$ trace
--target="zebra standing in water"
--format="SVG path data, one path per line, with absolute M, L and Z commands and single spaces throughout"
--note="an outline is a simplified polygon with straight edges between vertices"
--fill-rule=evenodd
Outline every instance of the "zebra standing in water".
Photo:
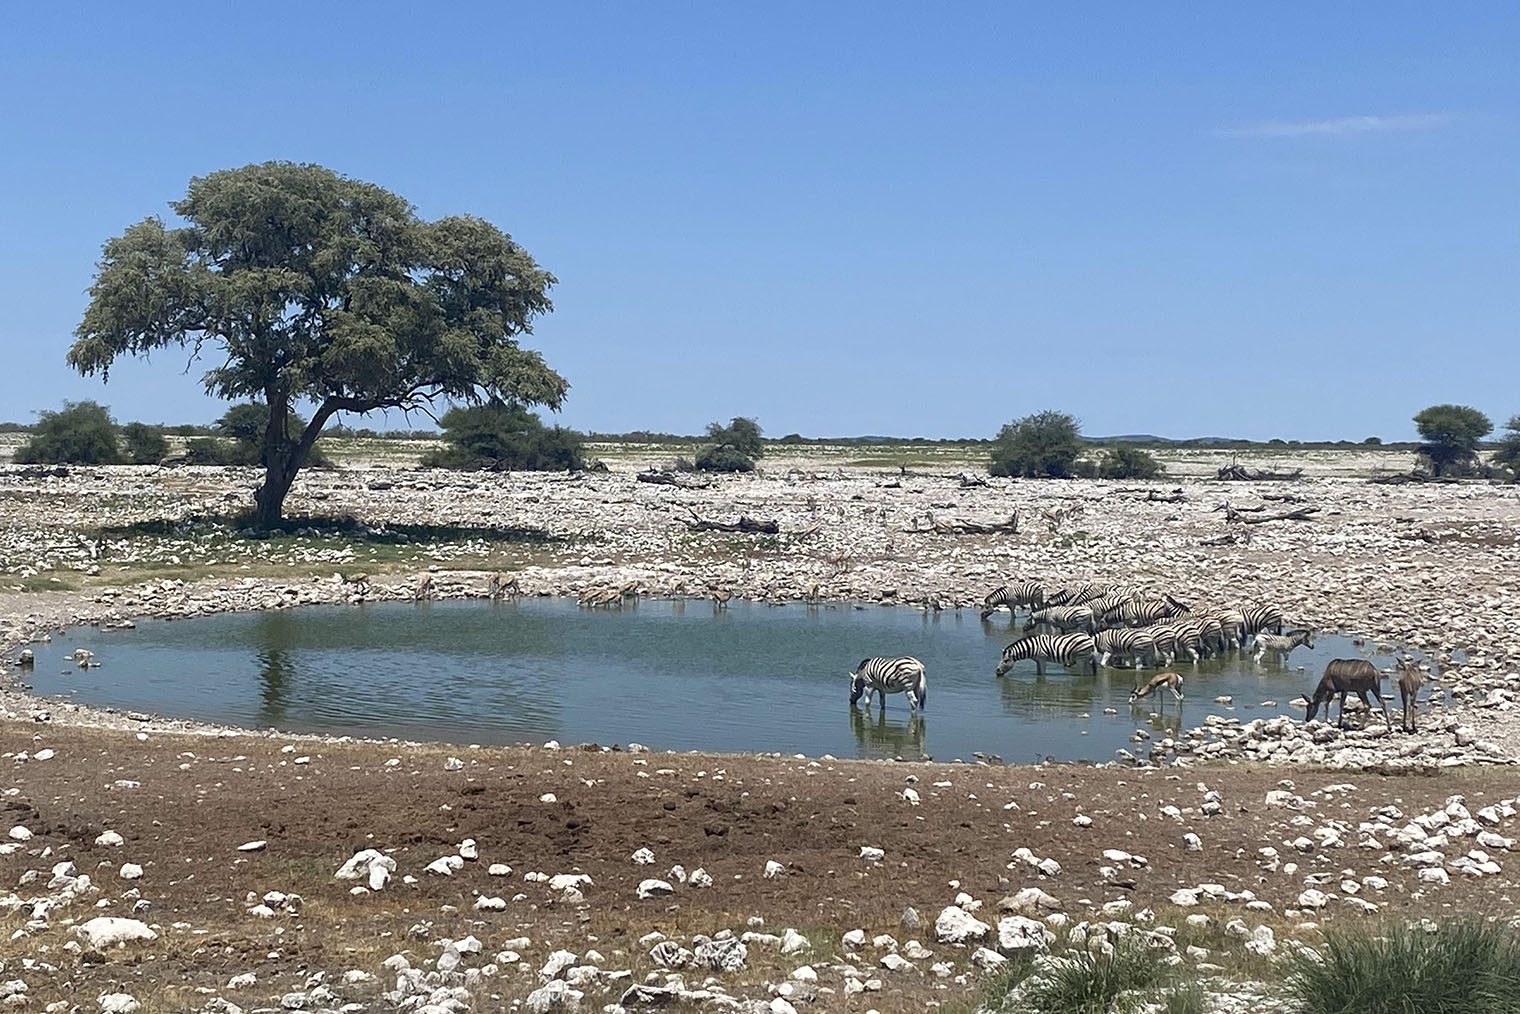
M 927 685 L 925 666 L 914 657 L 874 657 L 862 660 L 855 671 L 850 674 L 850 703 L 852 711 L 862 695 L 866 696 L 869 709 L 871 691 L 877 692 L 884 713 L 887 693 L 905 692 L 911 711 L 926 709 Z
M 1058 662 L 1069 669 L 1077 662 L 1082 660 L 1095 674 L 1097 670 L 1097 654 L 1093 636 L 1084 633 L 1054 634 L 1033 634 L 1022 637 L 1008 645 L 1004 650 L 995 674 L 1000 677 L 1006 674 L 1016 662 L 1031 659 L 1035 661 L 1037 674 L 1042 675 L 1044 663 L 1050 661 Z
M 980 618 L 984 621 L 1001 606 L 1008 606 L 1011 615 L 1020 606 L 1041 607 L 1044 603 L 1044 593 L 1042 585 L 1036 581 L 1025 581 L 999 587 L 986 596 Z
M 1091 633 L 1096 630 L 1096 623 L 1092 608 L 1085 605 L 1048 607 L 1031 611 L 1028 619 L 1023 628 L 1026 633 L 1043 624 L 1067 631 L 1078 628 Z
M 1276 606 L 1268 605 L 1258 606 L 1254 605 L 1241 607 L 1237 611 L 1242 620 L 1241 630 L 1243 636 L 1252 636 L 1264 632 L 1281 635 L 1284 623 L 1283 613 Z
M 1134 667 L 1140 668 L 1144 659 L 1158 657 L 1154 631 L 1146 628 L 1119 628 L 1101 630 L 1095 636 L 1095 649 L 1099 654 L 1099 666 L 1107 666 L 1112 656 L 1132 658 Z
M 1286 635 L 1278 635 L 1262 633 L 1255 637 L 1256 651 L 1253 661 L 1259 663 L 1266 654 L 1271 653 L 1276 661 L 1288 655 L 1298 646 L 1314 647 L 1314 631 L 1309 629 L 1290 630 Z

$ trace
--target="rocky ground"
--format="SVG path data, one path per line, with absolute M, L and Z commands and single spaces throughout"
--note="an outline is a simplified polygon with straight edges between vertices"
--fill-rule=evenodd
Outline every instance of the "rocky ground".
M 1297 484 L 972 481 L 946 467 L 881 470 L 801 455 L 771 462 L 764 474 L 691 488 L 636 482 L 637 464 L 590 476 L 463 475 L 355 467 L 306 474 L 290 502 L 311 528 L 285 537 L 251 540 L 222 520 L 245 503 L 256 477 L 239 469 L 76 469 L 63 476 L 0 470 L 0 656 L 61 625 L 372 597 L 484 594 L 488 573 L 511 572 L 524 594 L 578 594 L 635 580 L 644 594 L 854 599 L 947 609 L 974 607 L 991 586 L 1013 578 L 1109 581 L 1171 591 L 1201 606 L 1274 601 L 1295 621 L 1445 657 L 1446 709 L 1424 715 L 1417 737 L 1270 721 L 1217 723 L 1155 746 L 1162 767 L 1000 768 L 545 750 L 450 750 L 235 734 L 33 699 L 13 674 L 0 692 L 1 827 L 0 906 L 6 934 L 0 1003 L 26 1009 L 339 1009 L 542 1009 L 580 994 L 583 1007 L 677 1000 L 704 1009 L 758 1001 L 771 1010 L 917 1010 L 925 1001 L 974 1006 L 983 969 L 1022 949 L 1138 931 L 1239 998 L 1293 939 L 1313 944 L 1320 924 L 1509 906 L 1520 691 L 1520 497 L 1512 486 L 1379 486 L 1314 463 Z M 136 918 L 154 936 L 118 949 L 91 939 L 93 917 Z M 775 535 L 693 530 L 743 516 L 778 523 Z M 1311 520 L 1248 525 L 1240 519 L 1314 506 Z M 1006 521 L 1017 512 L 1019 533 L 946 533 Z M 333 875 L 365 848 L 358 881 Z M 389 875 L 380 891 L 353 894 L 378 868 Z M 471 837 L 479 858 L 453 859 Z M 452 876 L 425 872 L 443 858 Z

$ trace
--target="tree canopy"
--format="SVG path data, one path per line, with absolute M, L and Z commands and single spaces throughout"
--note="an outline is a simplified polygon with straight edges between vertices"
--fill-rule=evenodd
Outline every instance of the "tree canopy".
M 545 427 L 539 417 L 519 405 L 493 403 L 452 408 L 441 417 L 440 424 L 449 447 L 425 456 L 423 467 L 469 468 L 532 471 L 578 470 L 584 468 L 583 439 L 579 433 L 560 427 Z
M 1499 442 L 1499 448 L 1494 457 L 1494 462 L 1507 467 L 1513 470 L 1520 471 L 1520 415 L 1510 417 L 1505 426 L 1506 432 Z
M 1083 447 L 1078 420 L 1070 414 L 1047 410 L 1027 416 L 1003 426 L 994 442 L 991 452 L 990 473 L 996 476 L 1068 478 Z
M 756 460 L 764 454 L 762 431 L 755 419 L 747 417 L 734 417 L 726 427 L 717 422 L 708 425 L 707 434 L 713 444 L 699 452 L 695 460 L 696 468 L 706 471 L 733 472 L 748 472 L 754 470 Z
M 30 439 L 16 450 L 13 458 L 17 463 L 28 464 L 36 463 L 109 464 L 118 462 L 120 458 L 116 426 L 105 406 L 89 400 L 77 402 L 66 402 L 60 411 L 42 411 Z
M 1413 417 L 1423 442 L 1417 451 L 1430 461 L 1433 476 L 1471 468 L 1477 463 L 1476 452 L 1479 441 L 1492 431 L 1492 423 L 1484 413 L 1470 407 L 1451 404 L 1430 406 Z
M 382 408 L 418 409 L 440 396 L 467 402 L 490 398 L 559 407 L 569 386 L 536 352 L 518 345 L 536 317 L 553 310 L 547 292 L 556 281 L 506 234 L 482 219 L 461 215 L 425 222 L 408 202 L 386 190 L 315 165 L 269 162 L 193 178 L 185 198 L 170 205 L 187 224 L 173 229 L 151 216 L 107 242 L 68 361 L 78 371 L 107 378 L 115 359 L 173 346 L 188 348 L 193 360 L 206 351 L 214 364 L 202 377 L 208 392 L 227 399 L 256 397 L 269 407 L 261 454 L 266 477 L 255 495 L 257 525 L 277 525 L 285 496 L 323 427 L 336 412 L 363 413 Z M 315 404 L 311 421 L 296 434 L 285 432 L 290 407 L 304 400 Z

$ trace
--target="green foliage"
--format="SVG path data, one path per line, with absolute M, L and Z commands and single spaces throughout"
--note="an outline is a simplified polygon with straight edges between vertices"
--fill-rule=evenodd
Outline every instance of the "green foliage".
M 1020 1010 L 1036 1014 L 1108 1014 L 1119 995 L 1133 991 L 1159 990 L 1170 984 L 1172 972 L 1141 940 L 1121 938 L 1110 955 L 1074 949 L 1052 962 L 1049 967 L 1024 981 Z
M 303 398 L 316 404 L 311 422 L 300 434 L 270 434 L 261 450 L 266 476 L 256 495 L 258 525 L 271 526 L 279 519 L 285 496 L 322 426 L 337 412 L 363 413 L 383 408 L 416 408 L 438 395 L 467 400 L 481 396 L 558 407 L 569 386 L 537 353 L 519 346 L 535 318 L 553 309 L 546 293 L 556 280 L 501 231 L 483 220 L 462 215 L 425 222 L 408 202 L 391 192 L 314 165 L 270 162 L 193 178 L 185 198 L 170 205 L 187 224 L 175 229 L 150 216 L 107 242 L 68 361 L 77 371 L 106 377 L 118 356 L 142 356 L 165 347 L 205 348 L 213 365 L 202 377 L 208 392 L 228 400 L 257 397 L 281 415 Z
M 1363 445 L 1368 446 L 1381 446 L 1383 442 L 1381 438 L 1377 436 L 1369 436 L 1362 441 Z
M 727 428 L 716 422 L 710 424 L 707 429 L 708 439 L 714 441 L 713 446 L 704 448 L 696 455 L 695 466 L 698 470 L 722 472 L 747 472 L 755 470 L 755 462 L 764 452 L 761 428 L 754 419 L 745 417 L 734 417 Z
M 1476 463 L 1476 451 L 1479 441 L 1492 431 L 1492 424 L 1486 415 L 1470 407 L 1449 404 L 1428 407 L 1413 417 L 1419 433 L 1425 442 L 1418 449 L 1418 453 L 1430 461 L 1432 474 L 1437 476 L 1471 469 Z
M 990 472 L 997 476 L 1032 477 L 1069 477 L 1083 447 L 1077 419 L 1069 414 L 1048 410 L 1024 417 L 1002 427 L 992 446 Z
M 1110 479 L 1139 480 L 1156 478 L 1165 472 L 1165 468 L 1150 454 L 1142 449 L 1125 444 L 1121 444 L 1106 450 L 1098 466 L 1099 476 Z
M 116 427 L 105 407 L 93 401 L 66 402 L 60 411 L 42 411 L 29 441 L 15 451 L 14 461 L 24 464 L 110 464 L 120 461 Z
M 270 413 L 267 403 L 252 401 L 232 405 L 214 424 L 215 433 L 232 441 L 230 445 L 213 441 L 198 445 L 203 453 L 217 456 L 218 460 L 209 463 L 228 465 L 269 465 L 269 443 L 267 430 Z M 280 452 L 288 454 L 308 424 L 299 414 L 287 409 L 283 431 L 277 433 L 273 446 Z M 306 463 L 318 467 L 331 467 L 332 463 L 313 442 L 306 454 Z
M 439 421 L 450 447 L 425 455 L 422 467 L 465 468 L 533 471 L 578 470 L 585 468 L 581 434 L 561 427 L 545 427 L 538 416 L 515 404 L 488 403 L 450 409 Z
M 121 431 L 121 437 L 125 447 L 126 458 L 136 464 L 156 464 L 168 454 L 168 443 L 161 428 L 138 422 L 132 422 L 123 427 Z
M 214 437 L 191 437 L 185 444 L 185 459 L 188 464 L 197 465 L 252 466 L 259 463 L 260 449 L 258 445 Z
M 1415 926 L 1397 925 L 1378 931 L 1330 931 L 1316 956 L 1299 953 L 1289 959 L 1286 985 L 1301 1014 L 1515 1014 L 1520 1011 L 1520 938 L 1507 926 L 1470 917 L 1445 919 L 1432 933 Z
M 1506 432 L 1499 442 L 1499 448 L 1493 458 L 1494 463 L 1508 467 L 1513 470 L 1520 471 L 1520 415 L 1510 417 L 1505 426 Z
M 1206 991 L 1194 981 L 1173 988 L 1162 997 L 1159 1014 L 1208 1014 L 1210 1008 Z

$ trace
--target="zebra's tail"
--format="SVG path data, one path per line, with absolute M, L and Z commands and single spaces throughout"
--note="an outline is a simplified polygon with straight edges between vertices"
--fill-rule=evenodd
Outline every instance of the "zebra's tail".
M 918 698 L 919 711 L 926 710 L 927 692 L 927 680 L 925 668 L 920 664 L 917 675 L 915 692 Z

